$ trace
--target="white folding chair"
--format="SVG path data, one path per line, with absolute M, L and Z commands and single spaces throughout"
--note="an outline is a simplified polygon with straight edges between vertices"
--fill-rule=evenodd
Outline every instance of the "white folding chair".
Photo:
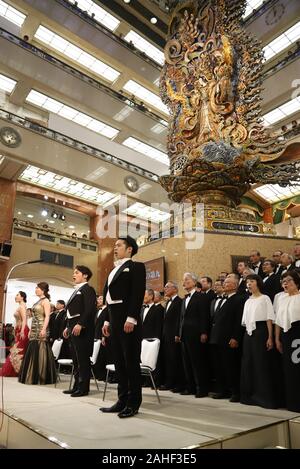
M 160 403 L 160 398 L 153 377 L 153 372 L 155 371 L 160 347 L 160 340 L 157 338 L 150 338 L 148 339 L 143 339 L 141 349 L 141 374 L 144 376 L 149 376 L 151 380 L 154 389 L 159 403 Z
M 58 360 L 60 354 L 63 342 L 63 340 L 61 339 L 56 339 L 53 343 L 52 348 L 52 352 L 55 360 L 58 364 Z M 59 365 L 58 365 L 57 374 L 57 378 L 55 384 L 55 386 L 56 388 L 57 380 L 60 380 L 59 371 Z
M 141 374 L 144 376 L 149 376 L 151 380 L 154 389 L 159 403 L 160 403 L 160 398 L 152 374 L 156 368 L 158 356 L 160 345 L 160 340 L 157 338 L 150 338 L 148 339 L 143 339 L 141 346 L 141 365 L 140 363 Z M 106 377 L 104 389 L 103 394 L 103 400 L 104 402 L 106 393 L 109 374 L 111 372 L 115 372 L 115 366 L 112 364 L 108 364 L 106 367 Z

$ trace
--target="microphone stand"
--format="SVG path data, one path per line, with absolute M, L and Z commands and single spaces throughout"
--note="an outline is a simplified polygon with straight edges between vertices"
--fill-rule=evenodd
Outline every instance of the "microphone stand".
M 27 261 L 19 263 L 13 266 L 9 271 L 6 277 L 4 285 L 3 299 L 2 308 L 2 320 L 3 324 L 5 324 L 6 306 L 7 294 L 8 282 L 11 274 L 16 268 L 20 266 L 29 264 L 34 263 L 43 262 L 42 258 L 41 260 L 31 261 Z

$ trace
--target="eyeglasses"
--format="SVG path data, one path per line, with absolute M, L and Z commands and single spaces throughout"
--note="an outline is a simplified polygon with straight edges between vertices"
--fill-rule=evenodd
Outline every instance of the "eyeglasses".
M 291 278 L 285 278 L 281 280 L 282 285 L 284 283 L 288 283 L 294 280 Z

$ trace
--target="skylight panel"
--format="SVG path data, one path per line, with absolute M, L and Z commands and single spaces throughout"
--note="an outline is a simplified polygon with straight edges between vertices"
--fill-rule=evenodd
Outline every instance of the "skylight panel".
M 63 55 L 70 58 L 87 69 L 111 82 L 115 81 L 121 73 L 80 48 L 45 27 L 40 25 L 36 32 L 34 37 Z
M 129 80 L 124 86 L 123 89 L 132 94 L 143 101 L 153 106 L 153 107 L 166 114 L 169 115 L 168 107 L 164 105 L 161 100 L 159 96 L 150 91 L 133 80 Z
M 96 187 L 91 186 L 69 178 L 61 176 L 49 171 L 42 170 L 34 166 L 28 166 L 23 172 L 19 178 L 21 180 L 46 188 L 50 188 L 55 191 L 67 194 L 71 194 L 76 197 L 87 201 L 91 200 L 101 205 L 107 201 L 115 199 L 116 194 L 104 191 Z
M 0 90 L 10 93 L 12 92 L 17 82 L 17 81 L 14 80 L 2 74 L 0 74 Z
M 134 31 L 132 30 L 123 38 L 128 42 L 132 42 L 135 47 L 146 54 L 146 55 L 159 64 L 162 65 L 164 64 L 164 53 L 159 49 L 153 45 L 148 41 Z
M 22 26 L 27 16 L 22 13 L 22 12 L 11 6 L 7 3 L 1 0 L 0 1 L 0 16 L 4 17 L 4 18 L 20 27 Z
M 132 137 L 128 137 L 122 144 L 141 153 L 154 159 L 168 166 L 169 164 L 169 160 L 167 154 L 160 151 L 151 146 L 144 143 Z
M 264 51 L 266 61 L 270 59 L 278 54 L 297 41 L 300 37 L 300 21 L 294 25 L 283 33 L 277 37 L 264 47 L 263 51 Z
M 300 185 L 294 186 L 282 187 L 276 184 L 274 185 L 265 185 L 252 190 L 265 199 L 270 203 L 275 203 L 281 200 L 289 198 L 295 195 L 300 194 Z
M 252 14 L 254 10 L 256 10 L 261 6 L 264 1 L 265 0 L 247 0 L 246 8 L 245 13 L 243 18 L 245 19 Z
M 100 134 L 111 139 L 113 138 L 118 134 L 119 130 L 116 129 L 73 108 L 65 105 L 61 102 L 47 96 L 35 90 L 31 90 L 26 99 L 26 101 L 48 110 L 65 118 L 75 122 L 84 127 L 90 128 Z
M 283 104 L 277 108 L 269 112 L 263 116 L 264 121 L 266 126 L 267 125 L 273 124 L 290 115 L 294 114 L 296 112 L 300 111 L 300 97 L 297 97 Z
M 77 7 L 83 11 L 91 15 L 94 14 L 94 18 L 100 23 L 104 25 L 104 26 L 112 31 L 116 30 L 120 23 L 120 21 L 115 17 L 102 8 L 92 0 L 69 0 L 69 2 L 73 4 L 77 3 Z

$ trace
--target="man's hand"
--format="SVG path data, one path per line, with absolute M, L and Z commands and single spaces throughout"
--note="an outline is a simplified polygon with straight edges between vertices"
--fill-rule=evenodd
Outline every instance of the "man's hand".
M 231 348 L 238 348 L 239 345 L 237 340 L 236 340 L 232 338 L 231 338 L 229 342 L 230 349 Z
M 124 331 L 125 333 L 129 333 L 133 332 L 135 325 L 133 323 L 126 321 L 124 325 Z
M 68 339 L 69 335 L 68 328 L 65 328 L 63 332 L 63 337 L 66 339 Z
M 206 343 L 208 338 L 207 334 L 201 334 L 200 339 L 201 343 Z
M 109 337 L 110 335 L 109 329 L 109 325 L 103 325 L 102 329 L 102 333 L 104 336 L 105 337 Z
M 179 336 L 175 336 L 175 343 L 180 343 L 181 341 L 180 337 Z
M 75 336 L 79 336 L 81 332 L 82 328 L 82 326 L 78 324 L 76 324 L 73 329 L 72 332 L 73 335 Z

